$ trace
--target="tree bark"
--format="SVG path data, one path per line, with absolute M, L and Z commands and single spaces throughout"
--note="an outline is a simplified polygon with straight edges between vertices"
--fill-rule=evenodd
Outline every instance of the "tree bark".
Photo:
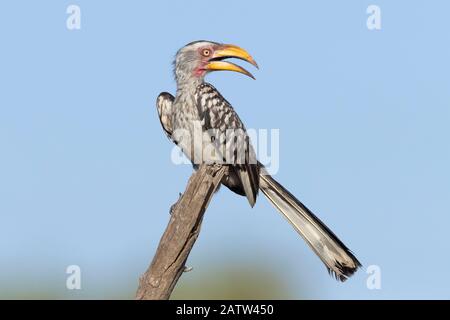
M 136 299 L 141 300 L 164 300 L 169 298 L 178 280 L 184 271 L 187 258 L 199 234 L 202 220 L 207 207 L 211 199 L 219 185 L 227 169 L 225 166 L 213 165 L 202 165 L 190 178 L 185 192 L 172 208 L 170 221 L 161 239 L 155 255 L 147 271 L 140 277 L 138 291 L 137 289 Z

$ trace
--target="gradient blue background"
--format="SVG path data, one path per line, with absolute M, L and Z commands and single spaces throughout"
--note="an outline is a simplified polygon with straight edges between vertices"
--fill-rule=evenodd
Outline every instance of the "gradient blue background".
M 169 218 L 168 209 L 183 189 L 191 172 L 190 166 L 174 166 L 169 158 L 172 146 L 161 130 L 154 103 L 159 91 L 175 92 L 171 61 L 178 48 L 193 40 L 204 39 L 237 44 L 249 50 L 260 64 L 256 82 L 239 74 L 217 73 L 208 78 L 235 107 L 248 128 L 280 128 L 280 170 L 276 177 L 318 214 L 357 255 L 365 267 L 379 264 L 382 274 L 382 290 L 367 290 L 365 268 L 344 285 L 332 280 L 319 260 L 263 196 L 252 211 L 245 200 L 223 188 L 211 203 L 198 241 L 187 263 L 195 270 L 183 276 L 180 286 L 222 265 L 257 265 L 268 270 L 287 286 L 285 298 L 450 298 L 450 240 L 449 229 L 450 169 L 450 82 L 449 1 L 285 1 L 244 3 L 240 1 L 166 1 L 158 4 L 147 1 L 79 1 L 3 1 L 0 6 L 0 289 L 2 297 L 38 296 L 48 288 L 59 298 L 113 298 L 118 288 L 129 288 L 125 297 L 132 298 L 140 274 L 146 269 Z M 65 268 L 72 263 L 82 268 L 82 291 L 67 291 Z M 382 31 L 368 31 L 366 8 L 372 3 L 381 6 Z M 68 4 L 81 6 L 82 30 L 69 31 L 66 26 Z

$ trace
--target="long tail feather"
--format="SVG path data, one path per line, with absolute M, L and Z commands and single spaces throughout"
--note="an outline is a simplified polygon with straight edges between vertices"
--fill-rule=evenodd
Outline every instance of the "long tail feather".
M 340 281 L 344 281 L 354 273 L 362 265 L 352 253 L 325 224 L 287 190 L 268 174 L 262 170 L 260 177 L 260 189 L 263 193 L 270 201 L 284 216 L 292 225 L 325 264 L 330 274 Z

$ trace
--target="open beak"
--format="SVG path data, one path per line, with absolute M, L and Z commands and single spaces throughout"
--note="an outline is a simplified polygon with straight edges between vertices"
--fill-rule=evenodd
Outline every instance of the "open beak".
M 206 66 L 206 70 L 217 71 L 232 71 L 242 73 L 254 79 L 256 78 L 253 75 L 245 69 L 241 67 L 236 64 L 222 60 L 229 58 L 235 58 L 243 60 L 249 62 L 257 68 L 259 67 L 255 61 L 247 51 L 237 46 L 233 45 L 222 45 L 217 49 L 215 50 L 211 58 Z

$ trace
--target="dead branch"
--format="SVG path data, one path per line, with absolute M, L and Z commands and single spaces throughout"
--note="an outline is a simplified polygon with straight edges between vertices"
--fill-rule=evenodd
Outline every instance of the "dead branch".
M 202 220 L 207 207 L 215 191 L 218 187 L 222 178 L 226 172 L 227 168 L 219 165 L 202 165 L 190 178 L 185 192 L 172 208 L 172 214 L 168 225 L 161 239 L 155 255 L 147 271 L 141 276 L 136 296 L 136 299 L 143 300 L 154 300 L 169 299 L 170 296 L 177 282 L 184 270 L 186 261 L 199 233 Z

